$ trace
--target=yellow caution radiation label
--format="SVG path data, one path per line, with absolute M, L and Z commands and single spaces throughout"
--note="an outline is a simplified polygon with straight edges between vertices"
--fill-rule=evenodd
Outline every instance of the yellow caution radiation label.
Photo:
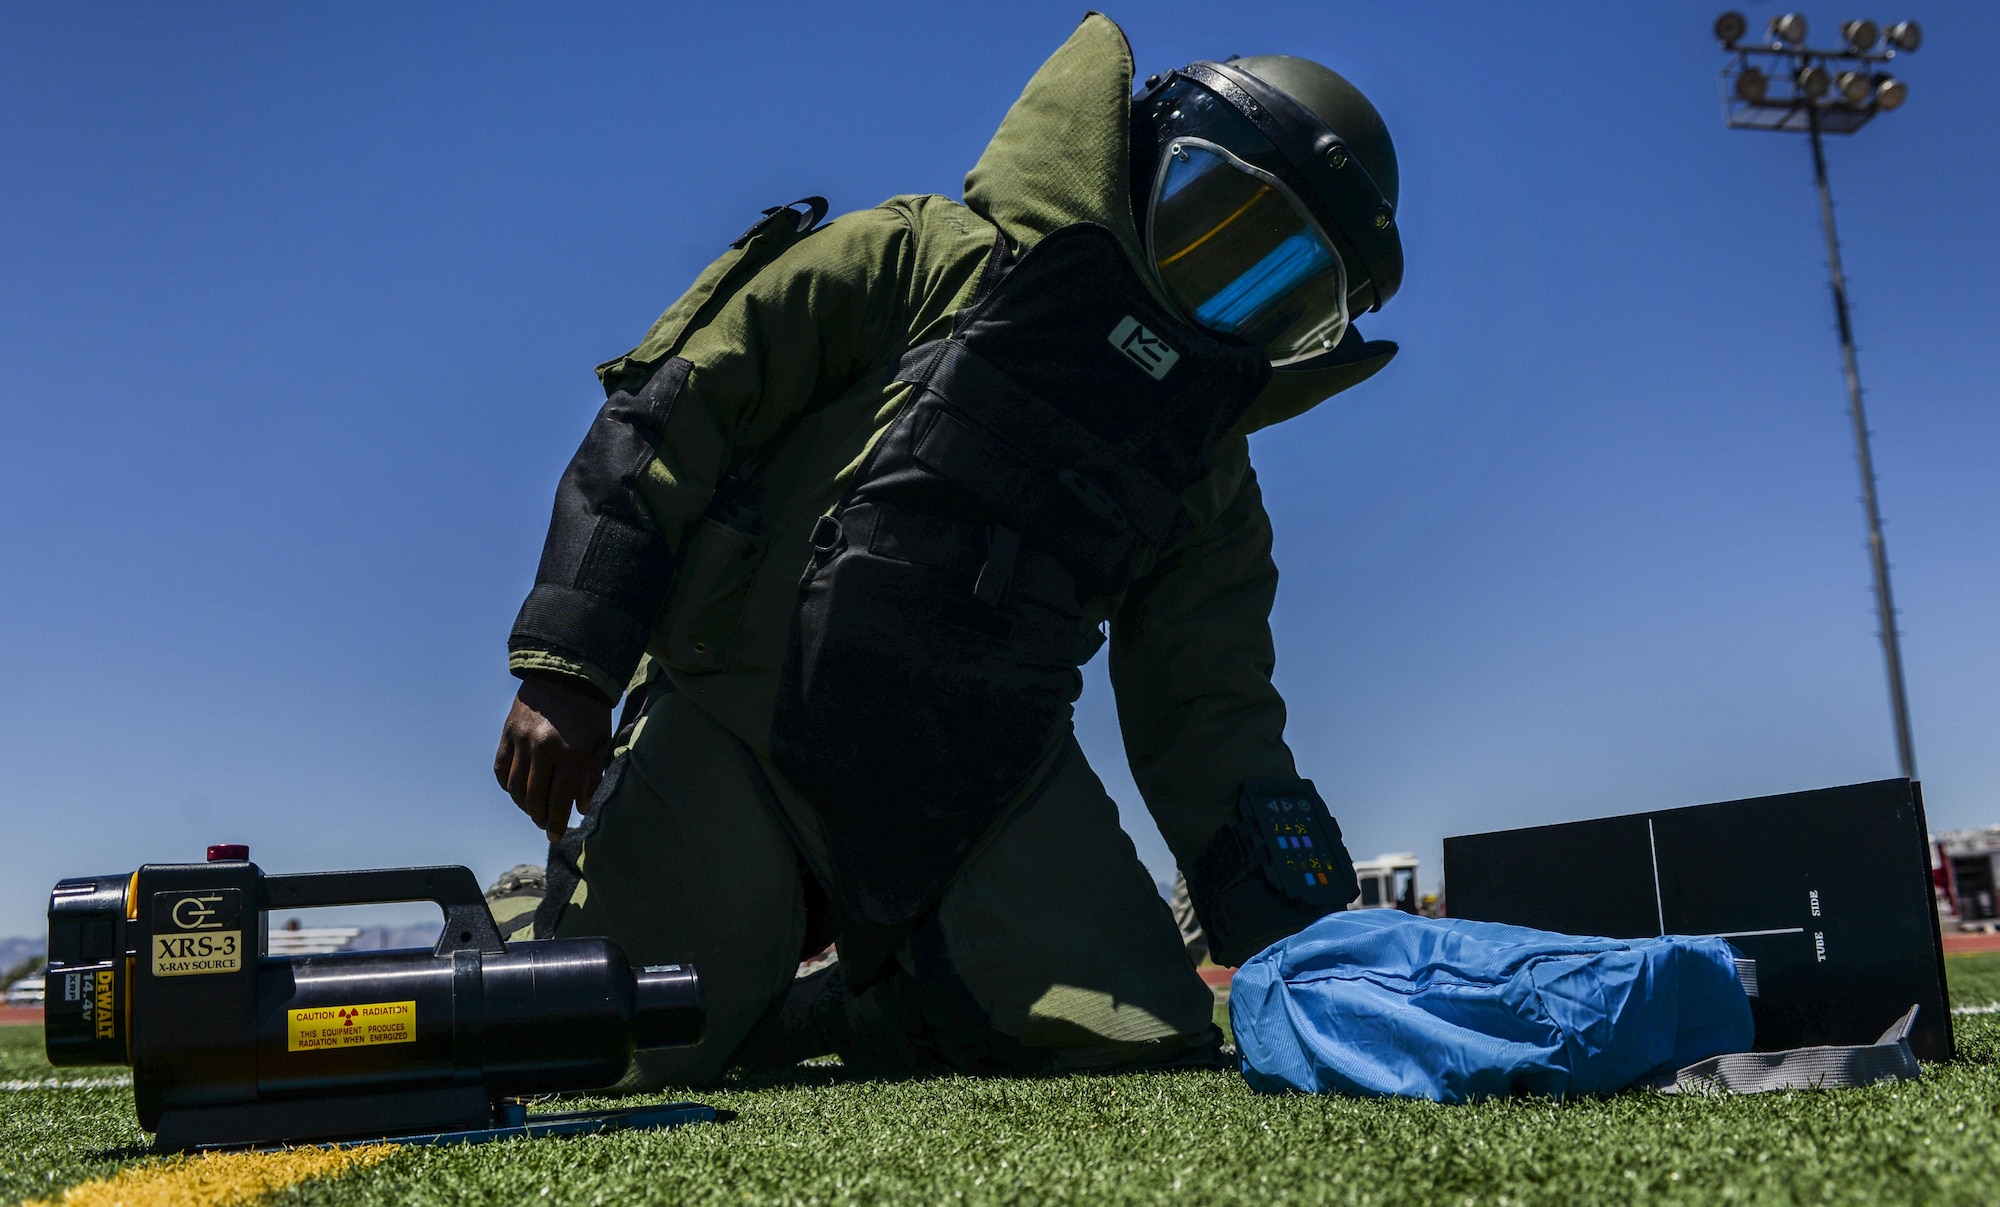
M 288 1050 L 292 1052 L 411 1042 L 416 1041 L 415 1000 L 288 1010 L 287 1015 Z
M 229 973 L 242 969 L 242 931 L 205 931 L 180 934 L 155 934 L 152 943 L 152 976 L 159 977 Z

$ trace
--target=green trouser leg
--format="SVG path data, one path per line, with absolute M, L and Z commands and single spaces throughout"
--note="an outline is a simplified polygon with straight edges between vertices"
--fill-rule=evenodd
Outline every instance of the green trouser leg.
M 1040 791 L 981 848 L 953 880 L 938 909 L 896 953 L 891 976 L 858 995 L 845 1012 L 848 1063 L 888 1069 L 944 1065 L 972 1069 L 1113 1067 L 1174 1059 L 1212 1046 L 1212 995 L 1192 969 L 1171 914 L 1118 823 L 1116 807 L 1073 742 Z M 699 1046 L 642 1053 L 627 1088 L 707 1082 L 720 1075 L 750 1029 L 790 989 L 806 932 L 804 872 L 749 751 L 679 692 L 655 700 L 631 743 L 632 768 L 605 804 L 583 860 L 584 883 L 557 928 L 559 937 L 601 933 L 620 943 L 634 964 L 689 962 L 700 971 L 708 1000 L 708 1032 Z
M 630 767 L 617 791 L 601 806 L 597 831 L 585 845 L 584 882 L 563 915 L 556 937 L 605 935 L 619 944 L 633 965 L 691 963 L 701 975 L 708 1012 L 704 1038 L 693 1047 L 642 1052 L 626 1088 L 711 1082 L 725 1070 L 730 1056 L 758 1017 L 791 984 L 805 936 L 805 900 L 800 866 L 791 844 L 756 789 L 754 764 L 740 743 L 678 692 L 666 692 L 652 703 L 632 740 Z
M 998 1030 L 1030 1047 L 1048 1049 L 1056 1069 L 1112 1067 L 1164 1060 L 1205 1045 L 1211 1036 L 1213 995 L 1193 969 L 1167 904 L 1119 823 L 1117 809 L 1074 741 L 1040 794 L 995 834 L 951 883 L 937 914 L 950 964 Z

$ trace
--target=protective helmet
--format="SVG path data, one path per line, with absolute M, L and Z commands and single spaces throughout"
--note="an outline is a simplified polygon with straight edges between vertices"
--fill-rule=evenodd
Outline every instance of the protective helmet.
M 1404 268 L 1396 218 L 1398 177 L 1394 146 L 1374 105 L 1340 75 L 1317 63 L 1288 56 L 1259 56 L 1218 62 L 1199 61 L 1147 81 L 1133 103 L 1133 195 L 1151 267 L 1161 287 L 1197 324 L 1256 343 L 1278 368 L 1312 369 L 1343 340 L 1351 312 L 1380 308 L 1397 290 Z

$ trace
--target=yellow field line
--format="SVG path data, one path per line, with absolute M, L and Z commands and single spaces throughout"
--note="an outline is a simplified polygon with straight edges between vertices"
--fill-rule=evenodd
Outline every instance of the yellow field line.
M 60 1198 L 27 1202 L 20 1207 L 235 1207 L 310 1179 L 335 1175 L 376 1164 L 395 1150 L 389 1145 L 374 1145 L 332 1150 L 305 1148 L 266 1152 L 227 1153 L 171 1158 L 124 1169 L 113 1175 L 69 1188 Z

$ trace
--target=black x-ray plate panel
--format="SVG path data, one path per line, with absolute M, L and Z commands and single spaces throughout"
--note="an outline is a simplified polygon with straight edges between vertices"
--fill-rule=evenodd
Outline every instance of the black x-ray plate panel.
M 1579 822 L 1448 838 L 1444 845 L 1447 909 L 1455 917 L 1497 921 L 1568 933 L 1634 938 L 1665 934 L 1722 935 L 1757 963 L 1760 994 L 1753 1002 L 1759 1050 L 1871 1042 L 1913 1003 L 1921 1006 L 1911 1045 L 1921 1059 L 1946 1060 L 1954 1052 L 1920 788 L 1906 779 L 1893 780 Z

